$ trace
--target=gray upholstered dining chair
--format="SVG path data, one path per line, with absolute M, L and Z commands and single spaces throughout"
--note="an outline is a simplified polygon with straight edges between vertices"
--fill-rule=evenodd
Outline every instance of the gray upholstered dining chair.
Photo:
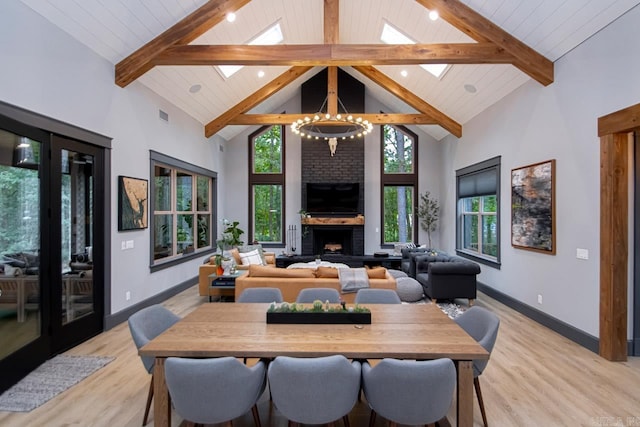
M 332 288 L 305 288 L 300 291 L 296 299 L 296 303 L 311 303 L 316 300 L 319 300 L 323 302 L 328 301 L 331 303 L 340 303 L 340 294 L 336 289 Z
M 491 354 L 497 338 L 500 320 L 494 313 L 482 307 L 477 306 L 473 306 L 457 317 L 453 320 L 459 325 L 485 349 Z M 486 414 L 480 387 L 479 378 L 488 364 L 488 360 L 473 360 L 474 385 L 483 420 L 485 427 L 488 426 Z
M 362 366 L 362 384 L 364 393 L 371 409 L 370 427 L 375 424 L 376 413 L 394 424 L 420 425 L 434 423 L 445 417 L 452 403 L 456 380 L 456 371 L 453 362 L 449 359 L 440 359 L 423 361 L 384 359 L 372 368 L 368 362 L 364 362 Z
M 246 288 L 238 298 L 236 302 L 243 303 L 270 303 L 272 302 L 279 303 L 283 302 L 283 297 L 281 292 L 279 288 L 263 287 L 257 288 Z
M 354 302 L 357 304 L 401 304 L 401 300 L 395 290 L 389 289 L 381 289 L 366 288 L 358 290 Z
M 341 418 L 345 421 L 345 426 L 349 426 L 348 414 L 356 404 L 360 389 L 361 365 L 358 361 L 349 362 L 343 355 L 332 355 L 332 356 L 313 358 L 295 358 L 284 356 L 279 356 L 269 364 L 268 376 L 273 402 L 277 408 L 289 421 L 289 425 L 300 423 L 305 424 L 322 424 L 333 423 Z
M 161 305 L 153 305 L 140 310 L 129 317 L 128 323 L 132 337 L 137 349 L 139 349 L 180 320 L 180 317 L 176 315 Z M 147 356 L 141 356 L 141 360 L 147 372 L 152 373 L 143 420 L 143 425 L 146 425 L 150 409 L 151 402 L 153 398 L 154 385 L 153 370 L 155 362 L 155 358 Z
M 233 357 L 226 357 L 202 359 L 193 359 L 169 357 L 165 363 L 165 375 L 167 387 L 173 404 L 177 413 L 187 421 L 200 424 L 227 423 L 251 410 L 257 427 L 261 425 L 256 403 L 265 389 L 266 375 L 266 368 L 264 362 L 260 361 L 251 367 L 246 366 Z

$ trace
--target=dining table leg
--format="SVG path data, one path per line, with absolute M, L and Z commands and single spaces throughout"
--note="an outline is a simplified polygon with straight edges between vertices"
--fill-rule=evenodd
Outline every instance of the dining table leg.
M 456 414 L 458 427 L 469 427 L 473 426 L 473 362 L 470 360 L 457 361 L 457 410 Z
M 157 357 L 155 360 L 154 371 L 154 427 L 170 427 L 171 421 L 171 411 L 170 398 L 165 379 L 165 371 L 164 367 L 166 358 Z

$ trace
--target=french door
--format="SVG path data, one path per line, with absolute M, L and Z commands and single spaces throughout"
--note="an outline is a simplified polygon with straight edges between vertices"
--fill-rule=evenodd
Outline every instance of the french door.
M 96 230 L 103 230 L 104 192 L 103 172 L 104 164 L 102 148 L 53 135 L 0 116 L 0 373 L 0 392 L 6 389 L 37 366 L 52 356 L 102 331 L 104 306 L 103 259 L 104 234 Z

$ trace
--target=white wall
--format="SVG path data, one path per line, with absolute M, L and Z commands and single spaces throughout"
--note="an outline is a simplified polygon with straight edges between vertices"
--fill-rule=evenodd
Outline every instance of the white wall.
M 114 66 L 19 2 L 0 2 L 0 56 L 2 63 L 0 70 L 0 100 L 113 138 L 112 145 L 111 195 L 112 239 L 111 267 L 112 285 L 111 305 L 105 311 L 114 313 L 196 276 L 200 259 L 151 274 L 149 270 L 149 231 L 117 232 L 117 176 L 124 175 L 149 179 L 149 150 L 154 150 L 213 171 L 219 170 L 218 142 L 205 139 L 203 125 L 173 106 L 139 83 L 134 83 L 123 89 L 114 84 Z M 120 250 L 122 240 L 134 240 L 134 248 L 126 251 Z M 159 108 L 169 114 L 169 123 L 158 120 Z M 131 291 L 131 300 L 125 301 L 125 291 Z
M 464 125 L 462 138 L 448 137 L 444 140 L 444 171 L 452 171 L 498 155 L 502 155 L 501 172 L 501 270 L 483 266 L 479 281 L 594 336 L 599 336 L 599 139 L 597 135 L 597 121 L 598 117 L 640 102 L 640 44 L 629 42 L 640 40 L 640 6 L 631 11 L 566 55 L 555 63 L 555 82 L 546 88 L 532 80 Z M 510 169 L 556 158 L 556 236 L 557 254 L 553 256 L 512 248 L 510 242 Z M 455 176 L 446 173 L 442 191 L 444 202 L 442 236 L 443 247 L 453 253 L 455 246 Z M 576 247 L 589 249 L 589 260 L 576 259 Z M 543 294 L 543 305 L 537 303 L 537 294 Z

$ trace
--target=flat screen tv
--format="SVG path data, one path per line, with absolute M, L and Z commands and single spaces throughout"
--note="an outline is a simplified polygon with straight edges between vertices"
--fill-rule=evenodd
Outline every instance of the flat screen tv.
M 354 214 L 358 213 L 359 192 L 359 183 L 307 183 L 306 192 L 306 211 L 312 214 L 316 214 L 320 213 L 327 214 Z

